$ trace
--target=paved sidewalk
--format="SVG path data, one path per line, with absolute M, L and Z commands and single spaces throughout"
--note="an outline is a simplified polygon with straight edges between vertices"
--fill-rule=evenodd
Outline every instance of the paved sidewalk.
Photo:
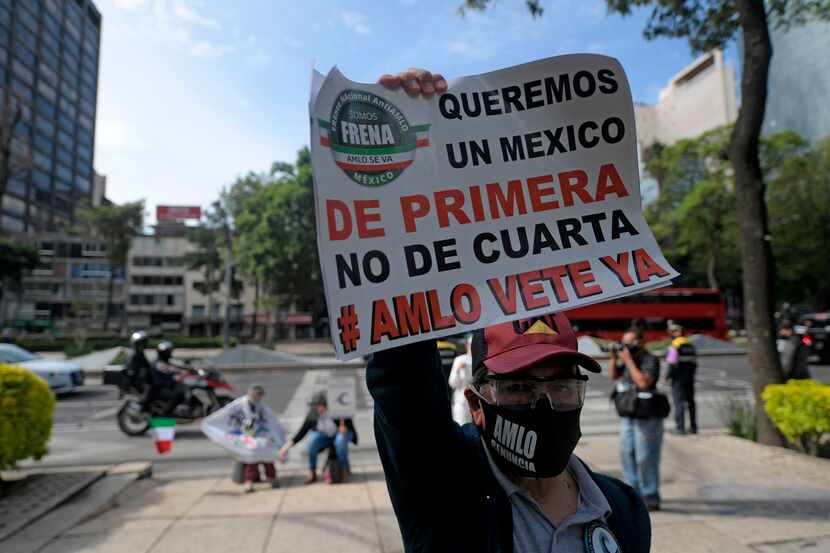
M 137 482 L 118 499 L 117 507 L 69 531 L 41 551 L 49 553 L 90 552 L 144 553 L 183 552 L 214 553 L 232 550 L 273 553 L 282 552 L 400 552 L 402 545 L 379 465 L 356 466 L 353 481 L 336 487 L 320 483 L 303 487 L 304 471 L 280 471 L 283 488 L 274 491 L 263 486 L 255 494 L 241 494 L 241 487 L 224 478 L 152 479 Z M 663 511 L 653 514 L 653 551 L 669 553 L 726 552 L 733 553 L 818 552 L 830 550 L 830 462 L 721 435 L 713 434 L 687 437 L 667 436 L 664 452 L 663 477 Z M 579 445 L 579 454 L 597 470 L 619 475 L 616 436 L 589 436 Z

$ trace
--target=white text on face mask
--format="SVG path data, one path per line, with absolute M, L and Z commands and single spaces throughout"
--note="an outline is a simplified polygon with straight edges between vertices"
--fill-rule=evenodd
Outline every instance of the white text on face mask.
M 501 415 L 496 415 L 496 424 L 493 430 L 493 436 L 499 443 L 500 449 L 506 449 L 510 452 L 514 452 L 526 458 L 525 463 L 532 465 L 533 456 L 536 452 L 536 433 L 532 430 L 525 430 L 525 427 L 505 419 L 502 419 Z M 509 459 L 514 463 L 518 464 L 515 460 Z

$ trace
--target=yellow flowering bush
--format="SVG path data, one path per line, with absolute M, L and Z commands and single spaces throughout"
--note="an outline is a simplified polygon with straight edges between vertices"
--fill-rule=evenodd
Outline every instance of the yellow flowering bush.
M 39 460 L 46 452 L 46 445 L 50 437 L 52 426 L 52 416 L 55 404 L 55 398 L 47 383 L 29 370 L 19 367 L 0 364 L 0 469 L 11 467 L 18 461 L 31 457 Z
M 817 455 L 823 436 L 830 434 L 830 386 L 811 380 L 791 380 L 784 384 L 768 385 L 764 390 L 762 396 L 766 413 L 790 443 L 813 455 Z

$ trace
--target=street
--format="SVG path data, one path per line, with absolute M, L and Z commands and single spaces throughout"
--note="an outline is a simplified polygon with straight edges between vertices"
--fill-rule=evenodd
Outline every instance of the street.
M 55 412 L 55 422 L 49 455 L 33 466 L 59 466 L 114 463 L 143 460 L 153 460 L 157 474 L 167 471 L 206 471 L 210 473 L 225 471 L 229 465 L 229 457 L 223 450 L 205 438 L 195 423 L 177 427 L 175 442 L 171 454 L 163 456 L 156 455 L 151 436 L 131 438 L 121 433 L 117 427 L 115 417 L 120 404 L 115 387 L 99 385 L 93 380 L 80 392 L 60 397 Z M 313 392 L 322 389 L 332 370 L 288 370 L 284 371 L 226 372 L 226 376 L 234 387 L 236 394 L 242 394 L 252 382 L 262 384 L 266 390 L 266 400 L 279 417 L 289 436 L 299 427 L 306 413 L 308 400 Z M 699 426 L 703 431 L 724 427 L 719 412 L 730 395 L 746 396 L 751 390 L 751 373 L 746 356 L 701 356 L 698 372 L 697 391 Z M 592 375 L 582 416 L 582 431 L 585 436 L 616 434 L 619 419 L 608 399 L 613 383 L 603 375 Z M 354 420 L 360 438 L 359 445 L 351 449 L 354 464 L 377 463 L 372 420 L 372 401 L 366 389 L 363 369 L 342 369 L 335 372 L 339 376 L 352 375 L 357 381 L 357 411 Z M 304 466 L 304 446 L 292 452 L 287 466 L 294 468 Z M 830 366 L 812 366 L 813 378 L 830 382 Z M 667 427 L 671 427 L 671 419 L 667 419 Z

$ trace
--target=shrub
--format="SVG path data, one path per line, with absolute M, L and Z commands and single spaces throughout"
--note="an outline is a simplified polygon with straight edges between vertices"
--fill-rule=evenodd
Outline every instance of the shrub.
M 0 365 L 0 469 L 11 467 L 18 461 L 31 457 L 38 459 L 45 454 L 52 427 L 52 415 L 55 403 L 55 399 L 46 382 L 27 369 L 6 365 Z
M 824 436 L 830 432 L 830 386 L 811 380 L 791 380 L 784 384 L 767 385 L 762 394 L 765 410 L 774 424 L 779 429 L 789 442 L 803 451 L 817 456 Z
M 727 428 L 731 435 L 749 440 L 756 441 L 757 435 L 755 417 L 755 408 L 754 403 L 750 397 L 731 395 L 726 400 L 718 405 L 718 410 L 721 421 Z

